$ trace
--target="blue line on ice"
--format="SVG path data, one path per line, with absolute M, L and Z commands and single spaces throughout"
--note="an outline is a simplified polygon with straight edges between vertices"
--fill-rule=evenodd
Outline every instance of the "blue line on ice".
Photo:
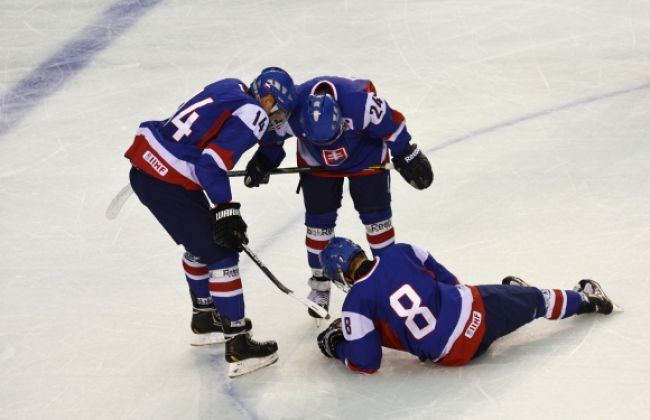
M 65 82 L 87 66 L 96 55 L 107 47 L 124 32 L 133 25 L 148 11 L 163 0 L 119 0 L 81 30 L 56 52 L 21 80 L 10 90 L 0 98 L 0 137 L 5 134 L 46 98 L 56 92 L 64 86 Z

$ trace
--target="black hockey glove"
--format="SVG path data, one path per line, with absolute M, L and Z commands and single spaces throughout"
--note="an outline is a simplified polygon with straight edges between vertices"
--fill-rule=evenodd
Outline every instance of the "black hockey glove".
M 409 144 L 401 155 L 393 157 L 392 160 L 395 168 L 406 181 L 412 186 L 417 189 L 424 189 L 430 186 L 433 181 L 433 174 L 430 163 L 426 156 L 418 149 L 416 144 Z
M 260 186 L 262 184 L 268 184 L 270 175 L 270 173 L 274 168 L 267 158 L 258 151 L 257 151 L 248 163 L 246 167 L 246 173 L 244 177 L 244 182 L 245 186 L 251 188 Z
M 318 335 L 317 340 L 320 350 L 326 357 L 339 359 L 336 350 L 336 346 L 345 340 L 341 326 L 341 319 L 339 318 L 333 321 L 325 330 Z
M 248 239 L 246 234 L 247 226 L 240 214 L 240 203 L 234 202 L 222 203 L 211 209 L 213 228 L 213 239 L 216 244 L 240 252 L 242 251 L 242 244 L 248 244 Z

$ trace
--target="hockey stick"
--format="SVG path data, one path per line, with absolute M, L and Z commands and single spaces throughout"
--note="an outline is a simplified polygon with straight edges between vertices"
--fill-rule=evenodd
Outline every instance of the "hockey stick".
M 130 184 L 126 184 L 111 201 L 108 206 L 105 213 L 107 219 L 112 220 L 118 216 L 122 208 L 133 192 Z M 271 174 L 285 174 L 305 172 L 312 172 L 322 169 L 319 167 L 290 167 L 288 168 L 278 168 L 272 171 Z M 245 170 L 236 170 L 227 172 L 227 177 L 238 177 L 247 175 Z
M 322 318 L 329 318 L 328 311 L 324 308 L 309 300 L 296 295 L 293 291 L 282 284 L 264 264 L 259 258 L 246 244 L 242 244 L 243 250 L 278 288 L 284 293 L 292 297 L 318 314 Z
M 118 216 L 122 208 L 133 192 L 130 184 L 125 185 L 111 201 L 106 210 L 105 215 L 107 219 L 112 220 Z M 317 166 L 319 167 L 296 167 L 278 168 L 271 171 L 271 174 L 281 174 L 304 173 L 317 172 L 323 170 L 323 167 Z M 362 170 L 369 170 L 384 169 L 388 170 L 393 168 L 393 164 L 388 164 L 384 165 L 373 165 Z M 236 170 L 227 172 L 227 177 L 238 177 L 247 175 L 245 170 Z
M 132 195 L 133 191 L 130 184 L 125 185 L 111 201 L 108 206 L 106 210 L 105 215 L 107 219 L 111 220 L 115 219 L 118 215 L 121 209 L 125 203 L 129 198 Z

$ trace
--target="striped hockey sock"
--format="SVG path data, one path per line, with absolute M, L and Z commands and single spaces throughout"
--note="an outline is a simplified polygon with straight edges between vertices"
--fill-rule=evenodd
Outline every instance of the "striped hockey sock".
M 552 289 L 540 289 L 544 299 L 545 311 L 544 317 L 548 319 L 554 320 L 566 318 L 577 314 L 579 308 L 582 301 L 580 294 L 572 290 Z
M 209 271 L 206 265 L 199 262 L 199 258 L 186 251 L 183 256 L 182 263 L 187 283 L 192 294 L 196 299 L 198 304 L 205 305 L 212 304 L 212 300 L 210 296 L 208 285 L 209 281 Z
M 390 218 L 374 223 L 365 224 L 366 236 L 373 255 L 380 253 L 386 247 L 394 243 L 395 239 L 395 232 Z

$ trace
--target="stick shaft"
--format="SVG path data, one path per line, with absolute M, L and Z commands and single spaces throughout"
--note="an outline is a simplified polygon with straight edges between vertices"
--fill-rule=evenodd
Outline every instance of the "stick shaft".
M 115 219 L 119 214 L 122 208 L 133 192 L 130 184 L 125 185 L 111 201 L 105 213 L 106 217 L 110 220 Z M 324 167 L 288 167 L 286 168 L 278 168 L 271 171 L 271 174 L 282 174 L 303 173 L 307 173 L 323 171 Z M 370 170 L 383 169 L 388 170 L 393 169 L 393 164 L 386 164 L 384 165 L 373 165 L 362 170 Z M 245 170 L 235 170 L 227 172 L 227 177 L 239 177 L 247 175 Z
M 284 293 L 292 297 L 315 312 L 324 319 L 328 316 L 328 312 L 324 308 L 309 300 L 296 295 L 293 291 L 280 282 L 258 257 L 246 244 L 242 244 L 243 250 L 278 288 Z

